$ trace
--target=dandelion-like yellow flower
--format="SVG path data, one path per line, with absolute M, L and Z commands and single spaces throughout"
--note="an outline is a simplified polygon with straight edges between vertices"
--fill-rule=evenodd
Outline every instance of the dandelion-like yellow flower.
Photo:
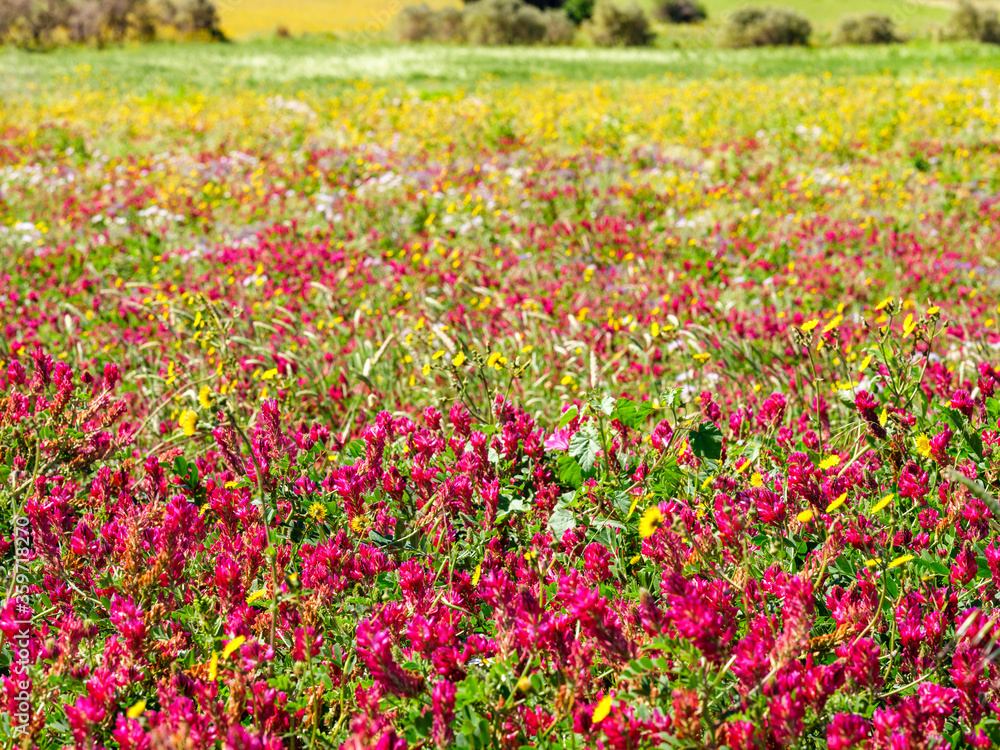
M 845 492 L 842 494 L 828 505 L 826 509 L 826 513 L 830 513 L 838 508 L 846 501 L 848 492 Z
M 658 506 L 654 505 L 645 511 L 640 520 L 638 528 L 639 534 L 641 538 L 646 538 L 650 536 L 663 526 L 663 516 Z
M 179 424 L 185 436 L 193 436 L 196 431 L 196 425 L 198 417 L 196 412 L 190 410 L 186 410 L 179 416 Z
M 199 390 L 198 399 L 200 406 L 204 409 L 209 409 L 212 405 L 212 397 L 210 389 L 207 385 L 203 385 Z
M 832 454 L 820 462 L 819 466 L 820 470 L 826 470 L 834 467 L 840 464 L 841 459 L 839 455 Z
M 592 723 L 597 724 L 604 720 L 609 714 L 611 710 L 612 700 L 612 695 L 605 695 L 598 703 L 595 707 L 592 716 Z
M 316 522 L 323 522 L 327 516 L 327 510 L 326 506 L 318 502 L 313 502 L 308 509 L 308 515 Z
M 919 454 L 926 458 L 931 458 L 931 448 L 929 439 L 927 435 L 921 432 L 916 438 L 916 447 Z

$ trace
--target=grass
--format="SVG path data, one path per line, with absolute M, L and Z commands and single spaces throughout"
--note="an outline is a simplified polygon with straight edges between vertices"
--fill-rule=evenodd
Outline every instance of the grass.
M 193 90 L 210 91 L 237 84 L 278 91 L 323 88 L 354 80 L 403 81 L 423 89 L 472 85 L 485 80 L 525 81 L 544 76 L 578 80 L 640 79 L 664 75 L 697 78 L 725 76 L 780 77 L 796 74 L 845 76 L 888 72 L 902 77 L 928 77 L 948 72 L 967 73 L 1000 64 L 1000 47 L 970 44 L 913 44 L 894 47 L 738 50 L 607 50 L 572 48 L 485 48 L 419 45 L 356 45 L 311 39 L 292 41 L 261 40 L 237 44 L 159 44 L 102 50 L 62 49 L 43 54 L 7 49 L 0 52 L 0 95 L 70 83 L 81 88 L 106 82 L 129 92 L 158 92 L 181 96 Z

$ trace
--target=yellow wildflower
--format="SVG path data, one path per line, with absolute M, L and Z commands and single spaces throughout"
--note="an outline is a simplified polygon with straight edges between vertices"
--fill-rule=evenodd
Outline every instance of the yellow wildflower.
M 189 410 L 184 410 L 179 418 L 179 424 L 185 436 L 193 436 L 196 431 L 196 425 L 198 416 L 196 412 Z
M 647 538 L 656 532 L 663 524 L 663 516 L 658 506 L 652 505 L 645 511 L 640 520 L 638 530 L 641 538 Z

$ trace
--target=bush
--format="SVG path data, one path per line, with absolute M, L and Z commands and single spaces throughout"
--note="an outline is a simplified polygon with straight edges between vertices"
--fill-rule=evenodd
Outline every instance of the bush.
M 649 19 L 641 8 L 635 3 L 622 7 L 609 0 L 598 0 L 595 6 L 593 15 L 589 23 L 588 33 L 594 43 L 603 47 L 624 46 L 645 46 L 650 44 L 656 35 L 651 31 Z
M 216 39 L 223 39 L 216 7 L 211 0 L 182 0 L 176 3 L 171 0 L 47 0 L 0 0 L 0 42 L 12 42 L 23 46 L 44 47 L 62 39 L 75 43 L 95 43 L 99 45 L 131 39 L 150 40 L 156 37 L 157 26 L 169 26 L 184 34 L 207 35 Z
M 426 41 L 434 38 L 436 30 L 436 13 L 426 5 L 404 7 L 393 20 L 393 33 L 397 40 L 403 42 L 417 42 Z
M 951 17 L 945 35 L 952 40 L 972 40 L 984 43 L 1000 44 L 1000 20 L 995 10 L 981 10 L 967 0 L 961 0 L 958 8 Z
M 580 24 L 592 17 L 595 3 L 595 0 L 567 0 L 563 5 L 564 11 L 571 21 L 576 24 Z
M 433 38 L 436 41 L 464 42 L 465 38 L 464 13 L 459 8 L 447 7 L 437 11 L 435 21 L 435 32 Z
M 407 42 L 437 41 L 442 42 L 470 42 L 474 44 L 493 45 L 534 44 L 542 43 L 555 45 L 572 43 L 576 27 L 562 10 L 543 11 L 520 0 L 482 0 L 463 9 L 447 8 L 435 11 L 425 5 L 405 7 L 393 21 L 394 36 L 400 41 Z
M 681 24 L 690 24 L 705 21 L 708 16 L 707 11 L 702 3 L 695 0 L 665 0 L 656 4 L 653 13 L 654 18 L 664 23 Z
M 883 44 L 897 43 L 903 41 L 896 31 L 894 22 L 888 16 L 875 14 L 865 15 L 867 16 L 846 18 L 840 25 L 835 38 L 835 43 L 839 44 L 860 45 Z
M 745 8 L 732 13 L 727 22 L 723 39 L 724 46 L 737 48 L 765 46 L 791 46 L 808 44 L 812 29 L 808 19 L 790 10 L 769 8 Z
M 464 9 L 464 27 L 468 41 L 473 44 L 490 45 L 537 44 L 545 39 L 547 28 L 545 16 L 539 9 L 520 0 L 479 0 Z
M 543 40 L 546 45 L 560 46 L 573 44 L 577 27 L 563 10 L 549 10 L 544 12 L 544 18 L 546 31 Z

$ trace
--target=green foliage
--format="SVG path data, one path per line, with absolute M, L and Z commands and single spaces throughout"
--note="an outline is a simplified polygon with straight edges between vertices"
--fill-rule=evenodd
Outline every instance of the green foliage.
M 604 47 L 638 47 L 650 45 L 655 36 L 651 29 L 649 19 L 641 7 L 634 3 L 627 5 L 620 5 L 611 0 L 597 0 L 593 14 L 588 25 L 588 33 L 594 44 Z
M 871 14 L 864 16 L 847 18 L 841 24 L 835 37 L 835 43 L 839 44 L 860 45 L 885 44 L 898 43 L 904 41 L 897 32 L 894 21 L 888 16 L 876 14 Z
M 567 0 L 563 6 L 563 9 L 568 17 L 576 24 L 580 24 L 592 17 L 596 0 Z
M 734 12 L 727 20 L 723 38 L 723 45 L 734 48 L 773 46 L 804 46 L 808 44 L 812 31 L 811 23 L 803 16 L 793 11 L 786 9 L 748 7 Z
M 665 23 L 678 24 L 689 24 L 702 22 L 708 19 L 708 12 L 703 3 L 698 0 L 662 0 L 654 6 L 653 15 L 655 19 Z
M 946 31 L 946 36 L 951 39 L 970 40 L 992 44 L 1000 44 L 1000 19 L 995 9 L 982 9 L 967 0 L 960 0 L 959 6 L 950 18 Z

